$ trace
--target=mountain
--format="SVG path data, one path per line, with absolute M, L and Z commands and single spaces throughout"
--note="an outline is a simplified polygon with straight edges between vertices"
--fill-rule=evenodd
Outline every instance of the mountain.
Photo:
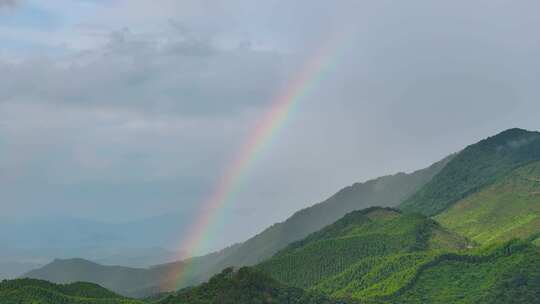
M 124 295 L 133 296 L 139 295 L 136 291 L 157 285 L 156 282 L 160 282 L 162 277 L 164 276 L 164 272 L 159 269 L 152 269 L 132 268 L 120 266 L 105 266 L 82 259 L 67 259 L 63 260 L 57 259 L 41 268 L 31 271 L 23 276 L 29 278 L 45 280 L 52 282 L 65 284 L 80 281 L 89 282 L 101 285 L 107 288 Z
M 209 278 L 209 282 L 172 293 L 156 302 L 160 304 L 239 303 L 404 303 L 540 303 L 540 297 L 540 175 L 540 133 L 516 129 L 511 129 L 474 144 L 430 167 L 413 173 L 388 176 L 347 187 L 325 201 L 296 213 L 284 222 L 276 224 L 246 242 L 207 256 L 142 269 L 100 265 L 82 260 L 58 260 L 28 275 L 64 282 L 87 280 L 129 295 L 142 295 L 174 290 L 177 286 L 172 275 L 190 262 L 194 271 L 187 279 L 187 285 L 194 285 Z M 227 266 L 252 265 L 236 270 Z M 390 208 L 401 203 L 400 209 Z
M 310 288 L 330 278 L 348 270 L 356 264 L 370 258 L 381 257 L 399 254 L 408 254 L 434 250 L 454 251 L 466 248 L 468 244 L 467 240 L 443 228 L 436 222 L 420 214 L 404 214 L 395 209 L 376 207 L 372 207 L 364 210 L 351 212 L 336 222 L 330 225 L 300 241 L 293 243 L 270 259 L 258 265 L 257 268 L 263 271 L 279 281 L 292 286 L 303 288 Z
M 419 212 L 431 216 L 441 213 L 460 200 L 495 182 L 495 181 L 518 167 L 533 161 L 540 160 L 540 133 L 517 129 L 510 129 L 469 146 L 459 153 L 439 172 L 425 185 L 417 192 L 400 205 L 401 209 L 408 212 Z
M 452 205 L 449 209 L 435 217 L 441 224 L 482 244 L 507 241 L 513 238 L 532 239 L 540 243 L 540 162 L 534 162 L 514 170 L 491 185 L 482 189 L 478 192 L 463 199 Z
M 0 303 L 5 304 L 144 304 L 140 301 L 124 298 L 109 291 L 97 285 L 89 283 L 74 283 L 67 285 L 59 285 L 40 280 L 28 279 L 13 280 L 0 282 Z
M 409 174 L 403 173 L 382 177 L 362 183 L 357 183 L 341 190 L 325 201 L 299 211 L 282 223 L 277 223 L 243 243 L 232 246 L 217 253 L 195 258 L 189 276 L 186 280 L 188 285 L 176 286 L 174 280 L 168 280 L 169 275 L 184 264 L 180 262 L 156 265 L 148 268 L 138 268 L 106 266 L 78 259 L 68 259 L 58 260 L 37 270 L 27 273 L 26 277 L 42 279 L 58 283 L 66 283 L 80 281 L 89 281 L 103 286 L 123 295 L 132 296 L 144 296 L 154 292 L 169 291 L 190 285 L 201 283 L 228 267 L 233 266 L 237 267 L 256 264 L 268 258 L 291 243 L 301 239 L 327 225 L 332 223 L 351 211 L 373 206 L 396 206 L 426 183 L 441 170 L 452 157 L 450 156 L 426 168 Z

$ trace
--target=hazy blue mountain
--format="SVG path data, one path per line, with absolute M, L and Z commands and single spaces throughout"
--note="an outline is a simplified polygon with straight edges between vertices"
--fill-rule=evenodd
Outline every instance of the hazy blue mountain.
M 144 267 L 176 261 L 179 253 L 167 248 L 171 244 L 175 244 L 179 242 L 178 236 L 189 224 L 186 216 L 180 213 L 167 214 L 138 220 L 115 223 L 67 217 L 46 217 L 21 220 L 2 218 L 0 222 L 0 244 L 11 244 L 7 248 L 3 248 L 0 252 L 0 277 L 6 278 L 20 275 L 40 265 L 44 265 L 56 258 L 62 259 L 81 258 L 98 262 L 107 265 L 118 265 L 132 267 Z
M 29 262 L 9 261 L 10 260 L 4 261 L 0 260 L 0 280 L 5 279 L 11 279 L 16 278 L 35 268 L 40 267 L 40 264 L 36 263 Z
M 50 282 L 63 284 L 81 281 L 95 283 L 125 296 L 142 297 L 162 292 L 176 289 L 174 275 L 180 271 L 186 264 L 182 261 L 162 264 L 141 268 L 112 265 L 102 265 L 88 260 L 77 258 L 72 259 L 56 259 L 52 262 L 44 266 L 26 273 L 22 277 L 45 280 Z M 194 258 L 188 260 L 191 265 L 202 272 L 206 272 L 225 257 L 229 255 L 231 251 L 235 250 L 237 246 L 231 246 L 220 251 L 203 256 Z M 186 280 L 190 284 L 195 284 L 205 280 L 196 274 Z
M 120 266 L 105 266 L 82 259 L 70 259 L 62 260 L 58 259 L 38 269 L 28 272 L 24 277 L 43 280 L 63 284 L 81 281 L 95 283 L 124 295 L 132 296 L 137 295 L 137 290 L 144 289 L 154 285 L 161 280 L 163 273 L 158 269 L 154 269 L 132 268 Z

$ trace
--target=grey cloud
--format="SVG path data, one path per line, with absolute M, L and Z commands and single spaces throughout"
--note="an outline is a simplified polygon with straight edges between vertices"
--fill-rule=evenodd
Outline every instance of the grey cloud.
M 13 7 L 19 4 L 21 2 L 18 0 L 0 0 L 0 8 L 7 7 Z
M 111 34 L 109 42 L 101 49 L 85 53 L 73 61 L 59 61 L 52 59 L 38 59 L 21 63 L 0 65 L 2 82 L 6 86 L 0 95 L 0 102 L 14 101 L 18 102 L 37 101 L 44 103 L 61 104 L 72 107 L 107 108 L 117 108 L 157 114 L 198 115 L 221 114 L 264 105 L 272 98 L 272 94 L 279 88 L 286 68 L 282 56 L 274 52 L 245 49 L 221 49 L 213 45 L 213 41 L 183 33 L 171 37 L 167 36 L 160 40 L 136 35 L 126 29 Z
M 122 218 L 182 209 L 196 210 L 271 102 L 334 31 L 348 33 L 337 47 L 344 55 L 325 54 L 332 68 L 311 75 L 312 84 L 304 99 L 299 100 L 283 126 L 250 169 L 236 199 L 223 214 L 227 227 L 220 227 L 221 242 L 238 241 L 353 182 L 385 174 L 418 169 L 480 139 L 512 126 L 538 130 L 540 42 L 534 38 L 540 25 L 538 1 L 454 1 L 448 2 L 422 1 L 294 1 L 276 0 L 260 1 L 228 0 L 205 2 L 195 1 L 169 1 L 178 7 L 178 21 L 162 20 L 165 30 L 142 30 L 133 24 L 120 24 L 130 30 L 113 31 L 104 45 L 78 54 L 70 49 L 67 56 L 44 56 L 39 49 L 36 57 L 0 65 L 0 143 L 3 153 L 0 163 L 1 184 L 10 190 L 10 206 L 2 205 L 4 214 L 24 215 L 27 209 L 39 210 L 46 203 L 50 213 L 68 212 Z M 77 198 L 77 192 L 91 187 L 91 198 Z M 121 14 L 138 14 L 137 20 L 146 20 L 145 12 L 126 11 Z M 27 189 L 40 189 L 31 198 Z M 61 194 L 68 187 L 70 195 Z

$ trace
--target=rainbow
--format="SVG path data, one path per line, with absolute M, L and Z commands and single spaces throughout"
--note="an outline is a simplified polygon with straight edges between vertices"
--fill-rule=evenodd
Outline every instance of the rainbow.
M 243 145 L 238 154 L 222 175 L 209 198 L 203 203 L 200 214 L 183 244 L 181 252 L 186 255 L 178 258 L 184 260 L 195 255 L 208 238 L 208 234 L 220 211 L 227 203 L 232 201 L 240 189 L 244 178 L 246 174 L 256 161 L 264 147 L 269 144 L 283 126 L 297 105 L 308 96 L 311 91 L 320 83 L 326 71 L 336 65 L 341 51 L 341 35 L 335 35 L 319 48 L 315 54 L 306 61 L 299 73 L 295 75 L 285 88 L 272 102 L 270 108 L 258 122 L 255 128 Z M 181 267 L 175 268 L 164 282 L 168 284 L 167 289 L 183 285 L 191 268 L 189 261 Z M 173 282 L 173 286 L 169 285 Z

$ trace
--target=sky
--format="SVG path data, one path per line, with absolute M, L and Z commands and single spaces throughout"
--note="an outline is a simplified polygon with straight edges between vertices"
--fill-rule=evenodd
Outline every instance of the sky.
M 196 218 L 201 206 L 262 117 L 269 111 L 276 96 L 284 91 L 301 68 L 331 37 L 340 34 L 339 57 L 329 52 L 334 66 L 320 75 L 320 81 L 297 106 L 246 173 L 235 200 L 221 209 L 211 244 L 218 246 L 245 239 L 298 210 L 320 201 L 345 186 L 382 175 L 420 169 L 483 138 L 512 127 L 540 130 L 540 93 L 538 85 L 540 76 L 539 1 L 470 1 L 412 1 L 234 0 L 53 0 L 0 0 L 0 164 L 1 218 L 28 220 L 38 217 L 71 217 L 113 222 L 125 222 L 168 214 L 179 214 L 179 222 Z

